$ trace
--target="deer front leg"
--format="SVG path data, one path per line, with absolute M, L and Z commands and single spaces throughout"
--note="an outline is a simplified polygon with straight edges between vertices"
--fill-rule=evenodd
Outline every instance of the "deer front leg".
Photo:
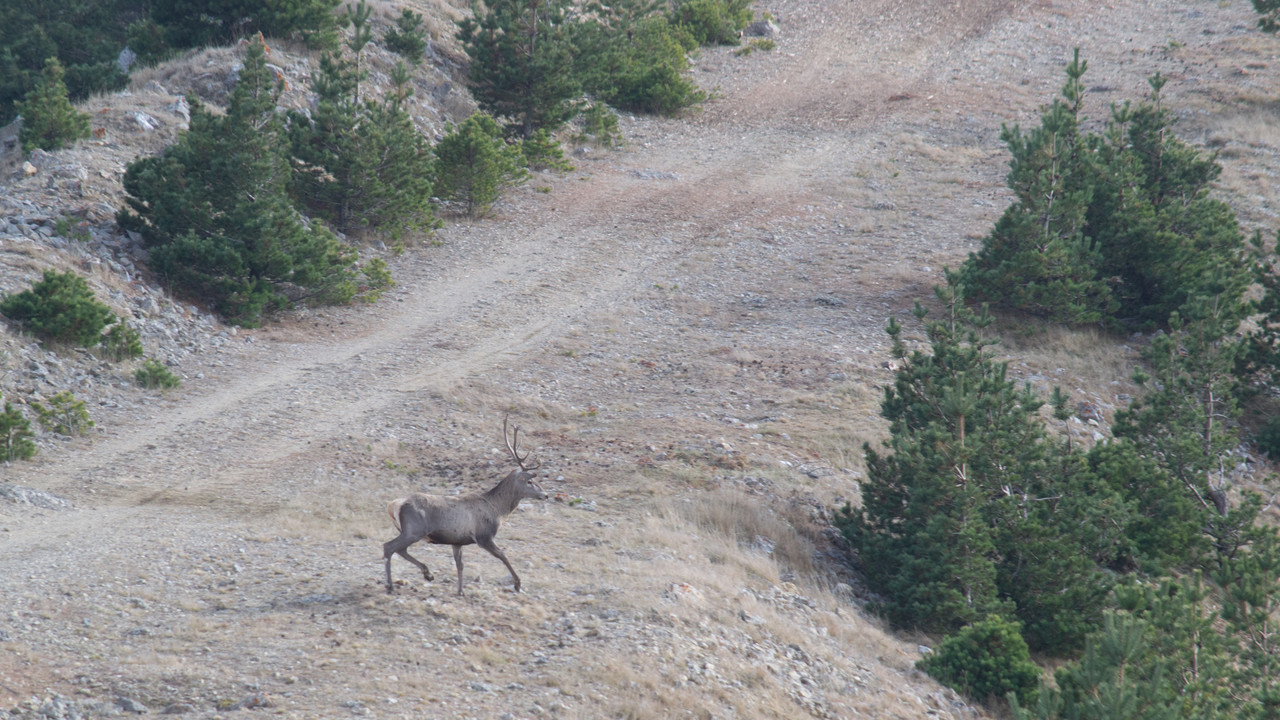
M 463 570 L 462 549 L 462 545 L 454 545 L 453 551 L 457 572 L 457 593 L 459 596 L 463 595 Z
M 516 572 L 502 551 L 496 545 L 492 539 L 485 541 L 478 541 L 479 545 L 493 555 L 502 561 L 510 573 L 513 579 L 514 589 L 515 592 L 520 592 L 521 582 Z

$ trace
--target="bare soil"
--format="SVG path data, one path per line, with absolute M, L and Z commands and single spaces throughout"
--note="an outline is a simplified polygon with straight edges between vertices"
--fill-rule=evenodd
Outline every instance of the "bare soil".
M 480 222 L 455 221 L 390 261 L 399 285 L 375 305 L 297 312 L 262 330 L 241 332 L 189 372 L 183 387 L 102 424 L 96 434 L 0 470 L 0 480 L 71 500 L 70 510 L 0 503 L 0 707 L 37 708 L 55 694 L 108 708 L 121 696 L 158 709 L 185 704 L 192 717 L 232 716 L 242 708 L 301 718 L 344 717 L 966 717 L 983 715 L 911 668 L 924 637 L 888 634 L 862 610 L 857 581 L 828 525 L 834 506 L 857 497 L 862 444 L 884 437 L 877 411 L 888 358 L 883 326 L 895 314 L 920 338 L 909 308 L 973 249 L 1009 201 L 1001 123 L 1032 125 L 1061 86 L 1073 46 L 1089 61 L 1090 115 L 1103 121 L 1108 103 L 1143 97 L 1148 76 L 1159 70 L 1188 140 L 1222 149 L 1225 195 L 1248 224 L 1274 221 L 1276 43 L 1255 32 L 1248 3 L 1199 0 L 924 0 L 772 0 L 756 7 L 781 27 L 775 51 L 703 50 L 693 72 L 714 98 L 682 119 L 624 118 L 625 148 L 575 154 L 575 172 L 539 175 Z M 472 547 L 466 551 L 466 596 L 454 596 L 450 552 L 426 545 L 414 551 L 437 575 L 431 584 L 397 558 L 395 595 L 383 590 L 381 543 L 394 536 L 383 507 L 409 491 L 448 493 L 487 488 L 509 469 L 499 429 L 508 412 L 540 455 L 553 501 L 523 504 L 497 536 L 524 581 L 517 595 L 501 563 Z M 1015 373 L 1046 391 L 1055 382 L 1110 409 L 1125 393 L 1134 349 L 1112 339 L 1029 335 L 1009 349 Z

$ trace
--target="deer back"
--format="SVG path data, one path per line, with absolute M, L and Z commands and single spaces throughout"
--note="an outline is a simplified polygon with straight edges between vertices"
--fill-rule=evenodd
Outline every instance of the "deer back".
M 405 499 L 400 510 L 400 518 L 405 530 L 417 537 L 424 538 L 434 543 L 459 545 L 475 543 L 476 538 L 493 537 L 497 530 L 500 516 L 484 496 L 475 494 L 454 498 L 414 493 Z

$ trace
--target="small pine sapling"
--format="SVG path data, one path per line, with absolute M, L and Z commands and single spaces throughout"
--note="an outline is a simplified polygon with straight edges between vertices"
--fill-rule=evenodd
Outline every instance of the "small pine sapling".
M 180 383 L 179 378 L 160 362 L 152 358 L 148 358 L 144 363 L 135 373 L 135 379 L 141 387 L 149 389 L 170 389 L 178 387 Z
M 0 314 L 22 324 L 26 329 L 48 341 L 91 348 L 99 343 L 102 330 L 116 318 L 107 306 L 97 301 L 85 280 L 72 272 L 59 273 L 52 270 L 45 270 L 42 278 L 29 289 L 0 299 Z
M 359 291 L 355 299 L 368 303 L 376 302 L 385 291 L 395 286 L 396 284 L 385 261 L 379 258 L 372 258 L 360 269 L 364 277 L 364 282 L 360 284 Z
M 421 64 L 427 45 L 422 29 L 423 16 L 406 8 L 396 20 L 395 25 L 384 34 L 383 42 L 386 47 L 416 65 Z
M 63 391 L 49 398 L 47 407 L 39 402 L 32 402 L 31 407 L 37 414 L 38 423 L 48 431 L 69 436 L 80 436 L 88 429 L 94 427 L 95 423 L 90 418 L 83 401 L 76 399 L 71 391 Z
M 46 61 L 42 78 L 18 106 L 18 113 L 24 118 L 20 133 L 20 140 L 24 150 L 29 151 L 37 149 L 48 151 L 57 150 L 79 139 L 90 136 L 90 115 L 76 110 L 69 101 L 67 88 L 64 81 L 65 70 L 56 57 L 51 57 Z
M 476 218 L 484 215 L 505 189 L 522 183 L 529 177 L 520 148 L 508 144 L 503 138 L 501 129 L 493 118 L 482 112 L 476 112 L 461 125 L 452 128 L 435 147 L 436 163 L 436 193 L 441 200 L 458 205 L 468 217 Z
M 116 362 L 141 357 L 144 353 L 139 332 L 122 321 L 115 323 L 103 337 L 101 344 L 107 357 Z
M 571 172 L 575 167 L 565 159 L 563 150 L 559 142 L 555 140 L 547 129 L 542 128 L 537 130 L 530 136 L 521 141 L 520 147 L 528 168 L 532 170 L 541 170 L 546 169 L 561 172 Z
M 608 106 L 602 103 L 597 102 L 592 104 L 584 110 L 581 116 L 582 122 L 582 132 L 579 138 L 583 140 L 590 140 L 602 147 L 613 148 L 620 144 L 621 140 L 618 124 L 618 117 Z
M 36 451 L 29 422 L 21 412 L 6 400 L 3 413 L 0 413 L 0 461 L 7 462 L 14 460 L 28 459 L 34 455 Z

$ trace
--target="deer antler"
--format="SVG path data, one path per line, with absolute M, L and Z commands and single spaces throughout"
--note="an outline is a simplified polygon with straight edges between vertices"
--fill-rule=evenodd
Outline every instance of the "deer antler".
M 513 459 L 522 471 L 529 472 L 540 467 L 541 463 L 535 457 L 535 464 L 526 468 L 525 461 L 529 458 L 531 451 L 522 457 L 517 453 L 518 441 L 518 435 L 520 428 L 517 424 L 509 439 L 507 435 L 508 416 L 504 416 L 504 422 L 503 429 L 506 445 Z

